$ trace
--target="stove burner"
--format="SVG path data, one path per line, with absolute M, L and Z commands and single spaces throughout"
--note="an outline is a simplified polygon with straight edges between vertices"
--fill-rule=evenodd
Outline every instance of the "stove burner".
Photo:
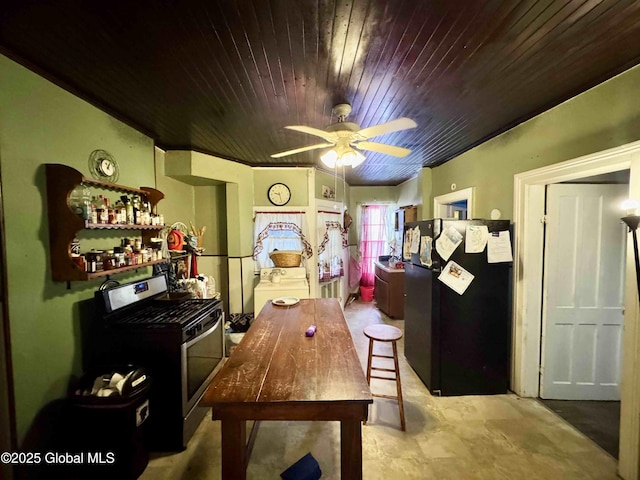
M 169 305 L 163 301 L 158 301 L 124 316 L 117 317 L 110 322 L 113 326 L 139 326 L 149 328 L 183 328 L 191 322 L 209 314 L 216 306 L 220 300 L 206 299 L 187 299 L 177 303 L 173 303 Z

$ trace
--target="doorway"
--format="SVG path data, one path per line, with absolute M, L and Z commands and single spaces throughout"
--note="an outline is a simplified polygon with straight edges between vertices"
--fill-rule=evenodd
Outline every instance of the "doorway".
M 624 292 L 624 266 L 627 232 L 620 220 L 620 205 L 628 196 L 628 181 L 624 183 L 570 183 L 554 184 L 546 186 L 544 227 L 542 316 L 541 320 L 540 397 L 561 400 L 620 400 L 620 374 Z
M 629 170 L 546 185 L 544 259 L 540 381 L 540 401 L 614 457 L 618 457 L 620 421 L 620 374 L 624 292 L 624 260 L 626 244 L 626 228 L 621 224 L 619 210 L 621 202 L 629 197 Z
M 512 390 L 520 396 L 539 397 L 539 371 L 541 347 L 540 338 L 542 302 L 542 283 L 543 269 L 540 260 L 543 244 L 544 191 L 546 185 L 596 175 L 630 169 L 629 195 L 633 198 L 640 198 L 640 141 L 533 170 L 514 175 L 514 211 L 515 249 L 514 276 Z M 623 345 L 622 380 L 624 387 L 621 392 L 621 417 L 626 420 L 620 425 L 619 475 L 624 478 L 636 478 L 640 472 L 640 389 L 640 373 L 636 367 L 640 351 L 640 328 L 636 320 L 639 314 L 633 257 L 633 253 L 628 247 L 625 260 L 625 328 L 623 334 Z
M 473 187 L 457 191 L 451 193 L 434 197 L 434 218 L 461 219 L 470 219 L 474 218 L 473 213 Z

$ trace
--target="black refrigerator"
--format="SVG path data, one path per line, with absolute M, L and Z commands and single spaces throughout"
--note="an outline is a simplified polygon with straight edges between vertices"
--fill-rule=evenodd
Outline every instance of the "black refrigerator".
M 509 378 L 511 321 L 511 274 L 512 262 L 488 263 L 487 246 L 482 253 L 465 253 L 466 230 L 469 226 L 486 225 L 490 236 L 510 230 L 510 220 L 453 220 L 436 219 L 406 223 L 404 230 L 405 238 L 409 229 L 419 227 L 420 235 L 432 238 L 430 262 L 426 255 L 403 251 L 405 271 L 405 358 L 433 395 L 453 395 L 496 394 L 507 392 Z M 437 278 L 449 261 L 453 261 L 475 277 L 461 295 Z M 436 250 L 436 239 L 451 226 L 462 235 L 462 241 L 447 260 L 440 257 Z

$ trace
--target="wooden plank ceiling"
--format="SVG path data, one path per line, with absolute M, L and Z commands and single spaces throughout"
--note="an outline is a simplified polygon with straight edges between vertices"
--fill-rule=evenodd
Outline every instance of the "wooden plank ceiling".
M 404 159 L 367 151 L 365 164 L 345 172 L 350 185 L 396 185 L 414 176 L 422 166 L 437 166 L 499 133 L 637 64 L 640 59 L 640 2 L 632 0 L 500 1 L 404 0 L 238 0 L 234 1 L 120 0 L 105 2 L 12 0 L 4 3 L 0 15 L 0 43 L 2 51 L 152 136 L 162 149 L 189 148 L 255 166 L 319 165 L 319 149 L 273 160 L 269 154 L 323 141 L 316 137 L 282 128 L 287 125 L 306 125 L 322 129 L 337 120 L 331 109 L 337 103 L 350 103 L 354 109 L 347 119 L 365 128 L 400 117 L 414 118 L 419 127 L 377 137 L 372 140 L 412 149 Z

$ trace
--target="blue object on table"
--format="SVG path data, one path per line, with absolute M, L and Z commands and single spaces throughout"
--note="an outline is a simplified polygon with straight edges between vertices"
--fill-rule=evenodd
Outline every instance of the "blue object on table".
M 285 480 L 317 480 L 321 478 L 322 473 L 319 465 L 315 458 L 309 453 L 308 453 L 281 474 L 281 478 Z

